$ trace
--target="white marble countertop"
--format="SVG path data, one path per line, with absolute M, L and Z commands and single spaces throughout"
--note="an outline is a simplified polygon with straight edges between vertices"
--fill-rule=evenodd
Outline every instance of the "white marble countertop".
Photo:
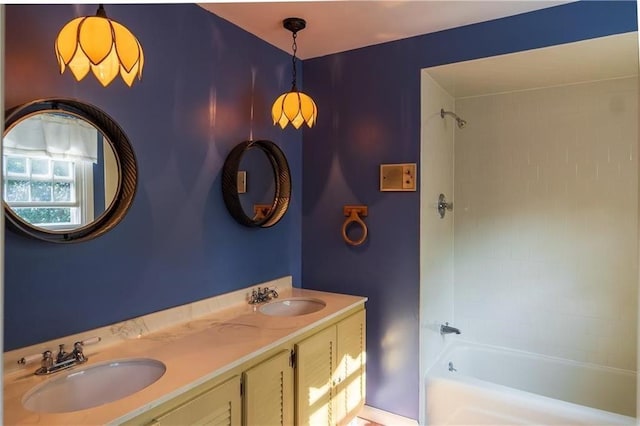
M 195 387 L 275 347 L 320 325 L 365 302 L 367 298 L 293 288 L 288 288 L 280 291 L 280 299 L 291 297 L 312 297 L 322 299 L 327 305 L 315 313 L 290 317 L 265 316 L 244 301 L 184 324 L 167 328 L 136 339 L 125 340 L 92 354 L 86 364 L 73 368 L 81 369 L 103 361 L 138 357 L 153 358 L 166 364 L 166 372 L 159 380 L 146 388 L 122 399 L 101 406 L 69 413 L 37 413 L 26 410 L 22 405 L 22 397 L 33 387 L 45 381 L 66 374 L 62 372 L 46 377 L 32 375 L 38 365 L 23 368 L 4 376 L 4 425 L 70 425 L 117 424 L 126 421 Z

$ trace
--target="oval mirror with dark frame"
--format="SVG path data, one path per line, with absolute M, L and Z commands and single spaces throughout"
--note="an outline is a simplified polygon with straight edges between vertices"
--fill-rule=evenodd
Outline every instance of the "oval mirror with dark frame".
M 248 227 L 271 227 L 280 221 L 288 209 L 291 193 L 291 181 L 289 165 L 283 152 L 275 143 L 267 140 L 244 141 L 234 147 L 225 160 L 222 173 L 222 184 L 223 198 L 226 206 L 232 217 L 241 224 Z
M 15 231 L 30 237 L 50 242 L 63 243 L 86 241 L 104 234 L 120 222 L 130 207 L 136 191 L 137 181 L 137 166 L 133 149 L 126 135 L 114 120 L 97 107 L 73 99 L 49 98 L 31 102 L 8 110 L 5 114 L 5 128 L 3 136 L 3 203 L 8 226 Z

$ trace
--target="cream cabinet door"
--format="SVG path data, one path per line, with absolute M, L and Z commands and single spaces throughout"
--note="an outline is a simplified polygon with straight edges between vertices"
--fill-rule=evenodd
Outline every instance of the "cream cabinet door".
M 274 426 L 278 425 L 287 426 L 293 424 L 294 403 L 293 384 L 293 369 L 290 363 L 291 354 L 289 350 L 285 350 L 272 357 L 243 372 L 243 391 L 244 395 L 243 407 L 244 411 L 243 422 L 244 426 Z
M 338 424 L 347 424 L 354 418 L 363 407 L 365 402 L 366 364 L 366 344 L 365 311 L 362 310 L 336 324 L 337 348 L 337 367 L 334 373 L 334 395 L 335 419 Z
M 296 370 L 295 374 L 296 388 L 296 425 L 300 426 L 305 425 L 321 426 L 334 424 L 333 417 L 333 385 L 332 381 L 333 373 L 336 367 L 336 326 L 331 326 L 304 340 L 295 345 L 296 359 Z
M 365 310 L 361 310 L 339 322 L 300 342 L 295 347 L 297 362 L 295 375 L 296 381 L 296 425 L 341 425 L 350 423 L 364 405 L 365 399 L 366 340 L 365 317 Z
M 189 425 L 206 426 L 241 426 L 241 406 L 240 383 L 240 376 L 233 376 L 232 378 L 195 397 L 181 405 L 162 415 L 155 418 L 151 423 L 153 426 L 185 426 Z

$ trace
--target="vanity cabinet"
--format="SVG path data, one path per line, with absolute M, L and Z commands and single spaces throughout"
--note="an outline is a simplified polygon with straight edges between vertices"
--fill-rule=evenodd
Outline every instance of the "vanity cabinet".
M 229 379 L 200 394 L 170 410 L 153 418 L 148 424 L 154 426 L 196 425 L 219 426 L 241 426 L 241 418 L 240 376 L 236 375 Z
M 366 348 L 365 323 L 365 311 L 361 310 L 331 326 L 295 344 L 296 364 L 295 378 L 296 394 L 296 425 L 339 425 L 348 423 L 364 405 L 365 389 L 365 352 Z
M 365 311 L 362 310 L 340 322 L 336 325 L 337 341 L 337 366 L 334 389 L 336 397 L 335 411 L 338 425 L 347 424 L 364 407 L 366 391 L 366 330 Z
M 269 426 L 293 424 L 294 405 L 293 383 L 293 369 L 291 363 L 291 351 L 286 348 L 271 358 L 256 365 L 243 372 L 243 426 L 256 426 L 260 425 Z
M 211 380 L 126 422 L 125 425 L 181 425 L 247 426 L 340 425 L 348 423 L 364 405 L 365 387 L 365 310 L 360 306 L 336 319 L 280 344 Z

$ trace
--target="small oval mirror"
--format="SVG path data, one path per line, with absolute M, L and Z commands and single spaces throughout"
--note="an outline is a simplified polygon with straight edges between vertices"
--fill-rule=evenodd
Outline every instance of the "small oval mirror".
M 291 192 L 290 170 L 284 153 L 273 142 L 265 140 L 246 141 L 236 146 L 228 155 L 223 166 L 222 183 L 223 197 L 228 210 L 234 219 L 243 225 L 250 227 L 270 227 L 276 224 L 284 215 L 288 209 Z
M 74 100 L 64 99 L 45 99 L 20 106 L 7 112 L 3 140 L 3 202 L 8 223 L 12 228 L 29 236 L 51 242 L 76 242 L 94 238 L 114 227 L 122 218 L 130 206 L 135 192 L 137 181 L 137 168 L 132 148 L 125 134 L 114 121 L 98 108 Z

